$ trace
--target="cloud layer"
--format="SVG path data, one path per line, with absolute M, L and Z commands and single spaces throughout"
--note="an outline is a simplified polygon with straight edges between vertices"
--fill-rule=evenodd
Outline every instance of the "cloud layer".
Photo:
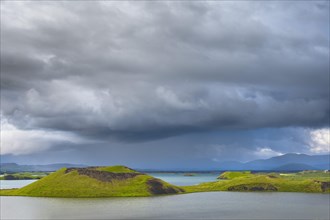
M 55 144 L 81 144 L 87 141 L 82 139 L 71 134 L 68 134 L 64 132 L 56 131 L 34 130 L 21 130 L 17 128 L 6 120 L 2 118 L 1 123 L 1 154 L 8 154 L 19 155 L 30 154 L 38 152 L 43 152 L 48 150 Z
M 66 132 L 92 140 L 102 141 L 143 142 L 182 135 L 220 131 L 235 131 L 271 128 L 301 127 L 315 129 L 329 126 L 329 2 L 179 2 L 2 2 L 1 11 L 1 115 L 20 130 L 49 130 L 59 132 Z M 263 146 L 258 146 L 268 152 L 278 152 Z

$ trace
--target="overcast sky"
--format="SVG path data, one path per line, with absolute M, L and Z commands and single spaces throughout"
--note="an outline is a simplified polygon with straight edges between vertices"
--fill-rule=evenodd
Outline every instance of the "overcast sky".
M 329 1 L 181 1 L 140 1 L 136 2 L 104 1 L 65 1 L 61 2 L 47 1 L 1 1 L 1 158 L 3 162 L 16 162 L 24 164 L 40 164 L 62 162 L 93 164 L 123 164 L 137 168 L 161 168 L 214 167 L 223 161 L 231 160 L 244 161 L 275 156 L 291 152 L 313 154 L 329 154 L 329 120 L 330 116 L 329 89 Z

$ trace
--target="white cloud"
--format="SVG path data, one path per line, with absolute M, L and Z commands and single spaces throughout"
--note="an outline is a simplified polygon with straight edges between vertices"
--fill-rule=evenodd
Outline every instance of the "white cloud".
M 283 155 L 283 153 L 275 151 L 272 149 L 268 147 L 265 147 L 261 148 L 257 148 L 257 152 L 256 150 L 255 155 L 259 157 L 260 158 L 269 158 L 271 157 Z
M 55 144 L 64 143 L 81 143 L 83 140 L 71 134 L 64 132 L 55 131 L 33 130 L 22 130 L 18 128 L 12 124 L 8 122 L 6 118 L 1 117 L 1 138 L 0 153 L 1 155 L 10 154 L 16 155 L 29 154 L 46 150 L 50 148 Z
M 313 153 L 329 153 L 330 151 L 330 130 L 329 128 L 325 128 L 323 129 L 318 129 L 310 132 L 311 141 L 310 142 L 310 151 Z

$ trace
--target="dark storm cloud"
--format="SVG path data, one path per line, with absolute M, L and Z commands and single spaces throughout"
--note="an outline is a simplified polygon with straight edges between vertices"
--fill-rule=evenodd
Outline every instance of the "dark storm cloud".
M 88 137 L 100 139 L 118 138 L 125 141 L 139 140 L 143 141 L 184 134 L 231 129 L 252 129 L 274 127 L 323 127 L 329 125 L 329 2 L 128 2 L 3 2 L 1 9 L 1 114 L 21 129 L 46 129 L 72 132 Z

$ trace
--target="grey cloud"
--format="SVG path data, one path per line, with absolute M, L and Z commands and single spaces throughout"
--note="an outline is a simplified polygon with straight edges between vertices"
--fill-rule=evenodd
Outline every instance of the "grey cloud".
M 88 137 L 105 139 L 118 138 L 125 141 L 144 141 L 185 134 L 230 129 L 251 129 L 273 127 L 321 127 L 329 125 L 329 72 L 328 27 L 329 2 L 248 2 L 244 3 L 228 2 L 138 2 L 134 3 L 124 2 L 25 2 L 21 4 L 6 1 L 2 6 L 1 57 L 1 113 L 22 129 L 50 129 L 74 132 Z

